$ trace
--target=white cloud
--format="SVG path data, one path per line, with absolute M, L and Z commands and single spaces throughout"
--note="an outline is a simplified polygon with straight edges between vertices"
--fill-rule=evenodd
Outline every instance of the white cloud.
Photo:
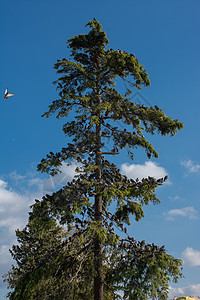
M 175 296 L 179 297 L 177 296 L 184 296 L 185 294 L 184 288 L 179 288 L 181 287 L 174 288 L 170 287 L 169 296 L 168 294 L 169 298 L 169 299 L 174 298 Z
M 0 179 L 0 189 L 5 189 L 7 185 L 8 184 L 4 181 Z
M 200 164 L 195 164 L 192 160 L 189 160 L 185 161 L 181 161 L 181 165 L 182 165 L 191 173 L 196 173 L 200 171 Z
M 14 264 L 14 261 L 9 251 L 10 248 L 12 248 L 8 245 L 1 245 L 0 248 L 0 257 L 2 258 L 0 264 L 1 271 L 1 275 L 2 275 L 8 272 L 9 268 L 11 268 L 12 264 Z
M 170 221 L 175 220 L 175 218 L 181 216 L 181 217 L 185 217 L 191 219 L 198 219 L 198 212 L 191 206 L 192 207 L 187 207 L 179 209 L 174 209 L 170 210 L 166 213 L 164 213 L 166 219 Z
M 188 247 L 182 252 L 182 257 L 184 265 L 189 266 L 200 266 L 200 251 L 196 250 L 192 249 L 194 248 Z
M 3 265 L 4 265 L 11 261 L 11 257 L 9 253 L 9 246 L 7 245 L 2 245 L 0 248 L 0 257 L 3 257 L 3 259 L 1 263 Z
M 9 250 L 11 248 L 12 244 L 16 244 L 15 230 L 18 228 L 22 229 L 26 225 L 28 217 L 28 211 L 30 210 L 29 206 L 34 202 L 34 195 L 30 193 L 22 194 L 18 191 L 13 190 L 9 188 L 8 183 L 3 180 L 0 180 L 0 255 L 1 259 L 0 260 L 0 277 L 10 269 L 13 262 L 14 262 L 11 257 Z M 1 279 L 0 281 L 0 287 L 1 285 Z
M 122 164 L 121 167 L 122 172 L 129 178 L 137 179 L 137 178 L 141 180 L 143 178 L 147 178 L 148 176 L 153 177 L 157 179 L 165 177 L 167 174 L 166 170 L 155 163 L 155 162 L 148 161 L 144 163 L 146 164 L 141 165 L 139 164 L 132 164 L 130 165 L 126 163 Z
M 200 284 L 191 284 L 185 287 L 179 288 L 181 287 L 174 288 L 170 287 L 170 291 L 168 297 L 169 295 L 169 299 L 173 299 L 176 295 L 177 297 L 180 296 L 199 296 L 200 294 Z
M 9 188 L 7 182 L 3 181 L 3 183 L 0 187 L 0 225 L 1 231 L 6 228 L 8 232 L 13 232 L 16 228 L 24 226 L 27 218 L 25 218 L 29 209 L 29 207 L 32 203 L 34 199 L 32 195 L 23 195 L 18 192 L 13 190 Z M 2 179 L 1 182 L 2 183 Z

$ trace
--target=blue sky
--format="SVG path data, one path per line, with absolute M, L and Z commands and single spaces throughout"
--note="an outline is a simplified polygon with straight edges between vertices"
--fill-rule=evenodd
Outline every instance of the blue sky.
M 199 35 L 200 23 L 199 18 L 200 2 L 193 0 L 161 1 L 109 0 L 105 1 L 23 0 L 0 0 L 1 45 L 0 50 L 1 63 L 0 84 L 0 137 L 1 143 L 0 162 L 0 269 L 3 274 L 10 268 L 11 262 L 7 249 L 15 242 L 14 229 L 25 226 L 30 205 L 46 191 L 72 178 L 74 167 L 69 169 L 63 166 L 63 175 L 54 180 L 36 172 L 37 163 L 50 151 L 57 151 L 68 142 L 62 131 L 62 123 L 53 117 L 49 119 L 40 118 L 51 102 L 57 98 L 57 92 L 52 82 L 57 78 L 53 66 L 57 59 L 68 57 L 69 51 L 66 46 L 66 40 L 74 35 L 87 32 L 85 25 L 95 17 L 102 24 L 110 43 L 108 47 L 134 53 L 149 74 L 152 86 L 142 90 L 135 98 L 138 102 L 146 99 L 152 106 L 157 105 L 168 115 L 183 122 L 186 127 L 174 137 L 152 136 L 150 139 L 159 153 L 159 158 L 149 161 L 142 150 L 136 151 L 134 162 L 130 162 L 126 156 L 119 156 L 115 162 L 129 177 L 168 174 L 169 178 L 168 183 L 156 190 L 162 205 L 155 206 L 151 205 L 145 208 L 146 217 L 138 223 L 134 222 L 128 231 L 138 239 L 165 245 L 169 253 L 184 260 L 184 278 L 176 285 L 172 284 L 170 295 L 200 295 L 200 242 L 199 238 L 200 220 L 200 191 L 199 187 L 200 171 L 199 146 L 200 83 L 200 42 Z M 6 87 L 16 95 L 5 101 L 3 96 Z M 0 288 L 1 299 L 5 299 L 6 289 L 2 282 Z

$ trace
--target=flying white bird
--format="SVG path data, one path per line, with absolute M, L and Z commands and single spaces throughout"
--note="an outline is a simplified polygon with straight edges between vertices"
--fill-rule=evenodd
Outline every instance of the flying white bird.
M 3 95 L 4 99 L 8 99 L 10 97 L 14 96 L 14 93 L 10 94 L 12 93 L 8 93 L 8 87 L 5 91 L 4 96 Z

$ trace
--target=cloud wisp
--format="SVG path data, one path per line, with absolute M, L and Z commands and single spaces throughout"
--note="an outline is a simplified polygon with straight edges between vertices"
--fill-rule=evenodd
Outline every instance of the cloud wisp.
M 43 192 L 45 193 L 55 191 L 55 189 L 59 187 L 59 186 L 63 186 L 67 184 L 67 182 L 71 181 L 76 173 L 75 171 L 78 166 L 78 164 L 74 163 L 70 165 L 68 165 L 65 163 L 63 163 L 61 168 L 60 169 L 61 172 L 54 176 L 50 176 L 47 180 L 44 181 L 41 187 Z
M 185 167 L 189 172 L 190 173 L 196 173 L 200 172 L 200 164 L 195 163 L 197 164 L 195 164 L 192 160 L 188 160 L 186 161 L 181 161 L 181 165 Z
M 199 218 L 197 210 L 195 210 L 193 206 L 189 206 L 191 207 L 186 207 L 178 209 L 172 209 L 165 213 L 164 214 L 166 220 L 171 221 L 175 220 L 178 217 L 183 217 L 187 218 L 191 220 L 197 219 Z

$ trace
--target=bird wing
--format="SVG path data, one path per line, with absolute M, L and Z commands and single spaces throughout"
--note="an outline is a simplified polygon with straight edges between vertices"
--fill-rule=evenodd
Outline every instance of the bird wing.
M 8 92 L 8 88 L 7 87 L 4 94 L 5 96 Z
M 8 93 L 6 96 L 6 97 L 10 97 L 14 96 L 14 93 L 10 94 L 12 93 Z

